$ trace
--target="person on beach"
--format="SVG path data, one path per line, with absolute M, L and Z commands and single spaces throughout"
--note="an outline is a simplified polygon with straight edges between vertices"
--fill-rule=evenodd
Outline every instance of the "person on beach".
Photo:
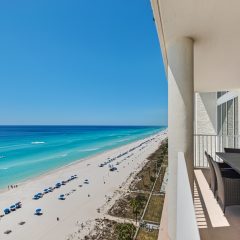
M 57 221 L 59 221 L 59 217 L 57 217 Z

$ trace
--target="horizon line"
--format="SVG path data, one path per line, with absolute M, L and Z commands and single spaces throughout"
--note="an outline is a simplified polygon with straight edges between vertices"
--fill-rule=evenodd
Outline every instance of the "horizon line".
M 96 125 L 98 124 L 0 124 L 0 126 L 93 126 L 98 127 L 103 126 L 122 127 L 153 127 L 166 127 L 169 125 L 135 125 L 129 124 L 130 125 L 123 124 L 125 125 L 113 124 L 108 124 L 110 125 L 105 124 L 101 125 L 103 124 Z

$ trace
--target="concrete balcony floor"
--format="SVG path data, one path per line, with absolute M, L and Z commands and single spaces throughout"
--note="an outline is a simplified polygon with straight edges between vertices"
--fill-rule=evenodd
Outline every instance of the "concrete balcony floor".
M 196 214 L 197 223 L 199 228 L 201 239 L 206 240 L 235 240 L 240 239 L 240 206 L 235 206 L 227 207 L 224 215 L 212 192 L 209 187 L 209 169 L 194 169 L 195 174 L 194 197 L 194 203 Z

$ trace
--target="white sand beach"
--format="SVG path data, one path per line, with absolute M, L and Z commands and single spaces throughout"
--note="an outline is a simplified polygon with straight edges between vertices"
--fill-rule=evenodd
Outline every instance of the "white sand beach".
M 19 201 L 22 201 L 22 208 L 12 212 L 0 218 L 0 240 L 54 240 L 81 239 L 89 231 L 96 218 L 103 217 L 109 207 L 120 194 L 118 191 L 122 188 L 127 188 L 133 177 L 141 168 L 145 162 L 147 157 L 156 150 L 167 135 L 166 130 L 152 136 L 135 142 L 74 163 L 28 181 L 19 185 L 18 188 L 4 191 L 0 193 L 0 211 L 2 215 L 4 209 Z M 42 192 L 45 188 L 54 187 L 56 183 L 67 179 L 71 176 L 76 174 L 79 177 L 52 191 L 46 194 L 38 200 L 32 200 L 35 193 Z M 109 158 L 114 158 L 125 152 L 129 153 L 117 158 L 111 164 L 117 167 L 117 171 L 110 171 L 107 163 L 104 167 L 99 167 L 100 164 L 105 162 Z M 41 208 L 43 214 L 39 216 L 34 215 L 36 208 Z M 65 200 L 58 200 L 60 194 L 65 194 Z M 84 183 L 85 178 L 89 180 L 89 184 Z M 7 230 L 13 231 L 8 234 L 3 233 Z M 130 152 L 127 152 L 132 148 L 136 148 Z M 20 222 L 26 222 L 22 225 L 19 225 Z M 107 198 L 111 198 L 110 202 Z M 101 209 L 99 213 L 97 209 Z M 81 227 L 82 223 L 84 227 Z

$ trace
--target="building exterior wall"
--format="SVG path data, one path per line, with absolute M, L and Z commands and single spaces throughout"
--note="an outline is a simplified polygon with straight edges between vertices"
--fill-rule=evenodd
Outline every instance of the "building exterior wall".
M 226 92 L 208 93 L 195 93 L 195 131 L 194 131 L 196 135 L 194 139 L 194 163 L 195 167 L 207 167 L 207 160 L 205 156 L 205 151 L 212 155 L 215 160 L 216 157 L 214 153 L 224 151 L 224 147 L 236 148 L 240 148 L 240 143 L 239 130 L 240 125 L 239 121 L 240 113 L 240 91 L 238 92 L 224 91 Z
M 200 134 L 207 135 L 211 134 L 215 135 L 217 131 L 217 94 L 215 93 L 195 93 L 195 134 Z

